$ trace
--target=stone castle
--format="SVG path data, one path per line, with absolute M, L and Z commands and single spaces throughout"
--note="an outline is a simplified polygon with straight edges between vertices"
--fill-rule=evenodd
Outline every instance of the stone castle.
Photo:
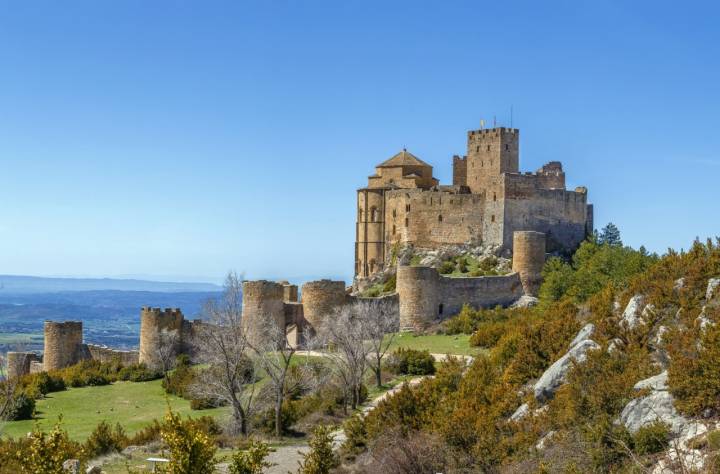
M 391 264 L 395 249 L 410 245 L 416 248 L 431 249 L 446 245 L 455 245 L 473 242 L 513 250 L 513 232 L 518 231 L 536 231 L 546 234 L 547 251 L 573 251 L 593 228 L 593 209 L 587 200 L 587 188 L 579 187 L 572 191 L 566 190 L 564 173 L 560 162 L 550 162 L 534 173 L 521 173 L 519 167 L 519 129 L 501 127 L 469 131 L 467 135 L 467 156 L 453 156 L 453 185 L 441 185 L 433 176 L 433 167 L 404 150 L 376 166 L 376 173 L 368 177 L 368 185 L 357 190 L 357 215 L 355 257 L 355 275 L 362 278 L 370 276 Z
M 369 177 L 368 186 L 357 190 L 357 213 L 355 259 L 355 280 L 366 279 L 389 269 L 396 272 L 395 293 L 381 297 L 397 305 L 399 330 L 422 330 L 438 320 L 458 313 L 465 303 L 477 308 L 512 305 L 525 295 L 536 296 L 547 251 L 572 252 L 593 229 L 593 208 L 587 201 L 587 189 L 580 187 L 571 192 L 565 189 L 565 176 L 560 162 L 550 162 L 535 173 L 519 173 L 519 131 L 510 127 L 469 131 L 467 156 L 453 158 L 453 185 L 442 186 L 432 175 L 432 167 L 404 150 L 376 167 L 376 174 Z M 65 367 L 86 359 L 119 360 L 126 365 L 141 362 L 153 367 L 163 330 L 176 332 L 176 352 L 192 355 L 192 335 L 202 320 L 186 321 L 180 309 L 145 308 L 141 310 L 139 351 L 118 351 L 82 342 L 82 322 L 45 322 L 45 351 L 42 361 L 32 353 L 16 352 L 8 354 L 9 376 Z M 304 335 L 311 334 L 342 305 L 367 299 L 355 293 L 342 281 L 321 280 L 304 283 L 301 288 L 286 281 L 275 282 L 260 280 L 243 282 L 242 321 L 250 339 L 257 338 L 268 320 L 286 331 L 290 345 L 302 345 Z M 488 245 L 512 255 L 512 272 L 506 275 L 453 277 L 442 275 L 433 267 L 413 265 L 396 257 L 400 248 L 432 249 L 468 243 Z

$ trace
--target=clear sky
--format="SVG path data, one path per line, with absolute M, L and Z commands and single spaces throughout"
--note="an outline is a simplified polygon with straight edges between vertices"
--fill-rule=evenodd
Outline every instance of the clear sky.
M 451 182 L 451 155 L 465 153 L 466 130 L 479 128 L 480 119 L 509 126 L 510 106 L 514 107 L 513 125 L 521 129 L 521 169 L 534 170 L 549 160 L 563 161 L 569 186 L 586 185 L 596 210 L 596 226 L 615 221 L 628 244 L 662 252 L 668 247 L 687 247 L 694 238 L 720 234 L 720 119 L 720 11 L 717 2 L 555 1 L 407 1 L 62 1 L 0 1 L 0 274 L 111 276 L 124 275 L 216 279 L 232 268 L 250 277 L 351 276 L 353 264 L 355 193 L 376 165 L 404 147 L 432 165 L 441 182 Z

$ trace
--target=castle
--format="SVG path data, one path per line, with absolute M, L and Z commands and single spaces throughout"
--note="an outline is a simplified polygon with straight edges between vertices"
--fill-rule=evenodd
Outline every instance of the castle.
M 375 174 L 369 176 L 367 186 L 357 190 L 357 214 L 354 275 L 361 278 L 370 276 L 386 268 L 391 264 L 395 249 L 410 245 L 416 248 L 429 249 L 472 242 L 498 246 L 513 250 L 513 232 L 518 231 L 536 231 L 546 234 L 548 251 L 573 251 L 593 229 L 593 207 L 587 200 L 587 188 L 579 187 L 572 191 L 566 190 L 564 173 L 560 162 L 550 162 L 534 173 L 519 171 L 519 129 L 500 127 L 469 131 L 467 135 L 467 156 L 453 156 L 453 185 L 441 185 L 433 176 L 433 168 L 406 150 L 377 165 Z
M 404 150 L 376 167 L 376 173 L 368 178 L 368 186 L 357 190 L 357 214 L 355 256 L 355 278 L 365 279 L 386 270 L 396 270 L 395 293 L 381 297 L 398 306 L 398 328 L 402 330 L 422 330 L 434 322 L 458 313 L 465 303 L 477 308 L 511 305 L 525 295 L 536 296 L 541 280 L 541 272 L 548 251 L 572 252 L 593 229 L 593 206 L 587 202 L 587 190 L 583 186 L 571 191 L 565 190 L 565 176 L 560 162 L 550 162 L 535 173 L 519 173 L 519 130 L 502 127 L 468 131 L 467 156 L 453 156 L 453 185 L 441 185 L 433 176 L 431 166 Z M 83 343 L 81 322 L 45 322 L 45 353 L 41 363 L 33 353 L 16 352 L 8 354 L 9 376 L 65 367 L 84 359 L 119 360 L 126 365 L 139 362 L 154 366 L 162 331 L 175 331 L 176 352 L 192 355 L 192 337 L 201 321 L 187 321 L 179 309 L 142 308 L 139 351 L 119 351 Z M 260 280 L 243 282 L 242 322 L 250 339 L 258 338 L 267 321 L 286 331 L 290 345 L 302 345 L 304 334 L 311 334 L 342 305 L 367 299 L 353 293 L 343 281 L 320 280 L 304 283 L 300 289 L 286 281 L 276 282 Z M 468 243 L 489 245 L 512 254 L 512 272 L 504 275 L 455 277 L 442 275 L 433 267 L 413 265 L 396 259 L 400 248 L 429 249 Z

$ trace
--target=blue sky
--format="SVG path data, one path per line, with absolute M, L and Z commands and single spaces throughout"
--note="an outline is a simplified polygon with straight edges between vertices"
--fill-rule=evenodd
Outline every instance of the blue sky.
M 628 244 L 657 251 L 688 246 L 694 237 L 719 235 L 720 112 L 720 8 L 715 3 L 602 1 L 531 2 L 209 1 L 117 1 L 0 1 L 0 274 L 105 276 L 138 275 L 183 279 L 219 279 L 230 268 L 256 277 L 350 276 L 353 264 L 355 189 L 365 184 L 373 166 L 405 147 L 434 166 L 441 183 L 451 181 L 451 155 L 464 153 L 466 130 L 478 128 L 480 119 L 508 126 L 511 104 L 515 126 L 521 129 L 521 168 L 532 171 L 551 159 L 563 161 L 570 186 L 586 185 L 596 209 L 596 225 L 616 222 Z

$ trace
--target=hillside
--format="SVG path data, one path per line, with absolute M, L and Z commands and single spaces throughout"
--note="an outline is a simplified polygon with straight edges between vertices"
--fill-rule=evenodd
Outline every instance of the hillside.
M 207 292 L 218 291 L 222 289 L 217 285 L 209 283 L 177 282 L 166 282 L 132 279 L 94 278 L 59 278 L 13 275 L 0 275 L 0 289 L 2 294 L 51 293 L 55 292 L 111 290 L 120 291 L 184 292 Z

